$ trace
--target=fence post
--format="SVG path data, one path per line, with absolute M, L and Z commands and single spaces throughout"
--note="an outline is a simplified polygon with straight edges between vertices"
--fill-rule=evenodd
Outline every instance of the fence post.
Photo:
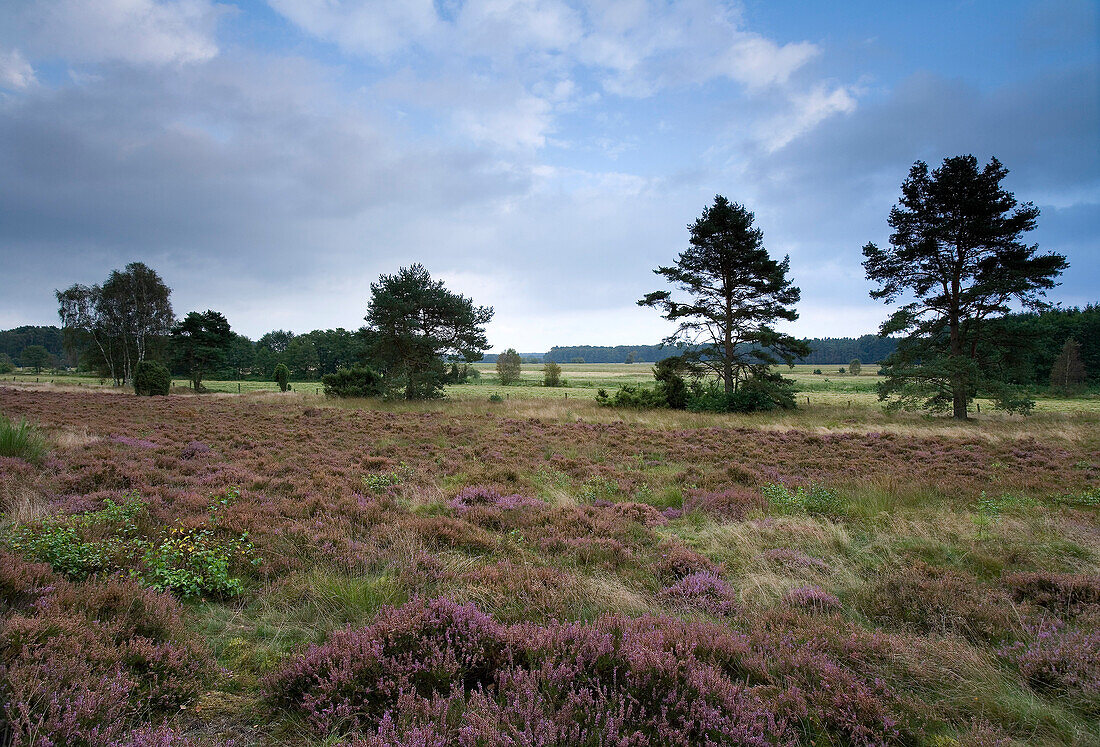
M 238 381 L 238 394 L 242 393 L 241 392 L 241 385 Z

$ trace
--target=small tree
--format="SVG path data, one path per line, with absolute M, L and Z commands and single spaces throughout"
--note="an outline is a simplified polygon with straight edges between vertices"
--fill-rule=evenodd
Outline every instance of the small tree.
M 15 367 L 9 356 L 5 353 L 0 353 L 0 374 L 5 374 L 13 372 Z
M 776 324 L 798 319 L 794 306 L 800 299 L 800 291 L 787 276 L 790 259 L 773 260 L 763 244 L 763 232 L 753 225 L 754 213 L 720 195 L 690 227 L 690 246 L 680 253 L 674 265 L 654 270 L 687 297 L 680 301 L 668 290 L 649 292 L 638 304 L 659 309 L 665 319 L 678 323 L 678 329 L 663 342 L 667 344 L 686 343 L 690 351 L 680 356 L 698 372 L 716 376 L 728 399 L 744 384 L 753 379 L 753 396 L 779 382 L 769 369 L 782 363 L 792 367 L 795 361 L 811 352 L 807 344 L 775 329 Z M 786 395 L 777 389 L 776 396 L 786 402 Z
M 515 349 L 509 348 L 498 356 L 496 364 L 496 369 L 500 383 L 506 385 L 514 383 L 520 379 L 521 371 L 521 358 Z
M 190 312 L 171 329 L 171 341 L 173 354 L 179 366 L 186 370 L 195 390 L 202 391 L 201 381 L 206 373 L 222 367 L 225 363 L 233 338 L 229 323 L 221 313 L 207 309 L 204 313 Z
M 279 363 L 274 369 L 273 378 L 275 382 L 279 385 L 281 392 L 285 393 L 288 389 L 290 372 L 287 366 L 283 363 Z
M 20 356 L 20 361 L 23 367 L 29 367 L 34 369 L 35 374 L 40 374 L 42 368 L 48 366 L 51 356 L 44 346 L 40 345 L 31 345 L 24 348 Z
M 1051 373 L 1051 386 L 1067 395 L 1079 390 L 1086 379 L 1086 371 L 1080 356 L 1080 344 L 1072 337 L 1066 340 L 1061 352 L 1055 361 Z
M 561 385 L 561 366 L 551 360 L 544 364 L 543 370 L 544 376 L 544 385 L 548 387 L 557 387 Z
M 135 394 L 142 396 L 169 396 L 171 381 L 171 375 L 169 369 L 161 362 L 146 360 L 140 362 L 135 366 L 133 379 Z
M 585 358 L 581 357 L 574 357 L 570 359 L 570 364 L 585 364 Z
M 484 327 L 493 317 L 492 307 L 476 306 L 470 298 L 448 291 L 442 281 L 433 280 L 425 267 L 415 264 L 392 275 L 384 275 L 371 285 L 372 295 L 365 319 L 367 326 L 362 333 L 367 360 L 381 372 L 391 388 L 404 388 L 404 399 L 423 399 L 441 396 L 447 375 L 444 359 L 473 362 L 481 359 L 484 349 L 488 347 Z
M 848 369 L 852 376 L 858 376 L 861 371 L 861 361 L 857 358 L 854 358 L 849 362 Z
M 630 351 L 626 356 L 624 362 L 627 364 L 633 364 L 636 359 L 636 354 L 634 351 Z

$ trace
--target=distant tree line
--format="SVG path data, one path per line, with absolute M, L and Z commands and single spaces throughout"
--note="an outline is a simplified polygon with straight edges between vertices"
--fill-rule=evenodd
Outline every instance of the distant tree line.
M 896 351 L 897 339 L 867 334 L 857 338 L 848 337 L 826 338 L 801 338 L 812 351 L 807 355 L 796 358 L 797 363 L 809 364 L 840 365 L 856 357 L 865 362 L 879 362 Z M 580 359 L 585 363 L 655 363 L 670 357 L 681 355 L 684 351 L 672 346 L 650 345 L 622 345 L 618 346 L 554 346 L 544 355 L 545 360 L 560 363 L 573 363 Z
M 55 326 L 22 326 L 7 330 L 0 331 L 0 355 L 4 356 L 16 366 L 32 365 L 23 363 L 21 358 L 23 351 L 32 346 L 41 346 L 60 364 L 65 364 L 65 355 L 62 330 Z

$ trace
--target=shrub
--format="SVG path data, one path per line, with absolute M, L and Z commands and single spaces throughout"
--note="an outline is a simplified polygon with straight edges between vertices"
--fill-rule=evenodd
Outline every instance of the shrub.
M 1041 572 L 1013 573 L 1002 579 L 1018 601 L 1026 601 L 1039 605 L 1056 613 L 1074 615 L 1084 611 L 1091 607 L 1100 606 L 1100 575 Z
M 285 393 L 288 389 L 290 372 L 287 366 L 280 362 L 275 368 L 273 374 L 273 379 L 278 385 L 281 391 Z
M 133 382 L 135 393 L 140 396 L 168 396 L 171 384 L 171 375 L 169 369 L 163 364 L 157 361 L 143 360 L 136 365 L 133 375 Z
M 716 616 L 729 615 L 737 609 L 737 591 L 720 577 L 710 571 L 700 571 L 685 576 L 671 586 L 662 589 L 660 596 L 665 600 L 682 606 L 693 607 Z
M 770 484 L 762 488 L 762 492 L 772 509 L 780 513 L 789 514 L 805 513 L 809 514 L 834 517 L 843 515 L 846 510 L 845 504 L 837 492 L 821 484 L 811 483 L 807 486 L 796 486 L 793 491 L 783 484 Z
M 794 382 L 775 373 L 758 373 L 740 382 L 735 392 L 727 393 L 721 382 L 713 381 L 706 384 L 697 383 L 687 401 L 687 410 L 699 412 L 732 412 L 745 413 L 795 408 L 794 391 Z
M 489 396 L 488 401 L 492 403 L 503 403 L 505 398 L 500 395 L 495 393 Z
M 1019 618 L 1011 602 L 1004 593 L 984 586 L 968 574 L 918 563 L 911 567 L 885 571 L 866 593 L 864 604 L 872 616 L 882 622 L 899 624 L 921 634 L 958 634 L 975 641 L 1000 640 L 1019 627 Z
M 47 563 L 57 572 L 73 580 L 121 572 L 140 578 L 156 590 L 174 592 L 184 597 L 203 595 L 232 596 L 243 590 L 242 581 L 232 575 L 233 570 L 261 564 L 246 533 L 223 538 L 218 530 L 217 511 L 235 499 L 236 493 L 230 489 L 225 497 L 212 502 L 210 518 L 198 527 L 177 526 L 144 531 L 148 521 L 145 502 L 136 494 L 129 494 L 117 503 L 108 498 L 102 510 L 48 517 L 38 522 L 12 526 L 8 540 L 9 546 L 27 558 Z
M 309 649 L 266 680 L 266 692 L 275 704 L 302 714 L 320 733 L 365 738 L 370 745 L 525 744 L 561 745 L 650 744 L 681 746 L 700 744 L 765 745 L 807 743 L 864 745 L 919 742 L 912 731 L 901 733 L 893 713 L 897 701 L 871 671 L 860 675 L 868 662 L 893 659 L 898 653 L 890 641 L 848 629 L 817 628 L 807 636 L 768 623 L 741 634 L 724 625 L 651 616 L 634 619 L 608 615 L 592 623 L 502 624 L 471 606 L 438 599 L 383 611 L 372 626 L 336 633 L 329 642 Z M 687 598 L 725 600 L 730 592 L 712 577 L 683 580 Z
M 40 464 L 45 458 L 47 451 L 46 442 L 41 433 L 24 418 L 17 424 L 5 417 L 0 416 L 0 456 L 17 458 L 33 464 Z
M 361 397 L 374 397 L 381 396 L 384 392 L 384 386 L 382 374 L 367 366 L 338 369 L 335 373 L 323 375 L 322 380 L 325 396 L 342 398 Z
M 1060 621 L 1048 620 L 1027 628 L 1028 637 L 1023 640 L 1014 642 L 998 650 L 998 654 L 1013 663 L 1032 687 L 1065 695 L 1080 709 L 1093 716 L 1100 716 L 1100 630 L 1089 631 L 1065 627 Z
M 10 357 L 5 353 L 0 353 L 0 374 L 7 374 L 11 373 L 16 369 Z
M 118 579 L 71 584 L 39 565 L 29 564 L 13 555 L 0 551 L 0 583 L 13 610 L 0 629 L 0 731 L 6 744 L 131 744 L 127 736 L 138 723 L 172 714 L 195 698 L 211 674 L 207 654 L 193 641 L 184 624 L 179 604 L 168 596 L 144 589 L 132 580 Z
M 556 387 L 561 386 L 561 366 L 552 361 L 548 361 L 543 365 L 544 382 L 544 386 L 549 387 Z
M 655 388 L 653 389 L 638 385 L 621 385 L 613 395 L 608 395 L 607 391 L 602 388 L 598 389 L 595 400 L 598 405 L 608 407 L 639 409 L 646 409 L 667 407 L 667 402 L 664 397 L 663 392 Z
M 807 611 L 819 613 L 832 612 L 840 609 L 841 605 L 840 600 L 834 595 L 827 592 L 819 586 L 803 586 L 792 589 L 783 596 L 783 602 L 789 606 L 802 609 Z
M 860 374 L 862 366 L 861 361 L 857 358 L 853 358 L 849 363 L 848 367 L 848 371 L 854 376 L 858 376 Z
M 670 543 L 658 547 L 659 556 L 655 564 L 655 572 L 659 578 L 668 582 L 673 582 L 695 573 L 704 572 L 714 574 L 720 573 L 720 567 L 705 556 L 679 543 Z
M 768 500 L 757 490 L 741 486 L 734 486 L 724 490 L 707 492 L 693 491 L 684 501 L 684 511 L 698 510 L 721 519 L 743 520 L 751 514 L 767 510 Z

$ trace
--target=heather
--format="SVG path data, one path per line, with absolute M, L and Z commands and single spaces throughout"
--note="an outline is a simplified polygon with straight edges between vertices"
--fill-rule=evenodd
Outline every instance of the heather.
M 618 412 L 584 404 L 547 406 L 527 401 L 410 405 L 287 395 L 143 397 L 0 387 L 0 411 L 33 425 L 48 447 L 41 463 L 0 456 L 0 542 L 11 561 L 2 573 L 6 688 L 50 688 L 77 706 L 29 704 L 43 739 L 66 745 L 87 732 L 103 743 L 140 724 L 142 744 L 643 744 L 1082 744 L 1097 740 L 1096 640 L 1100 626 L 1100 536 L 1093 496 L 1100 484 L 1100 426 L 1094 418 L 989 421 L 973 428 L 843 408 L 806 421 Z

